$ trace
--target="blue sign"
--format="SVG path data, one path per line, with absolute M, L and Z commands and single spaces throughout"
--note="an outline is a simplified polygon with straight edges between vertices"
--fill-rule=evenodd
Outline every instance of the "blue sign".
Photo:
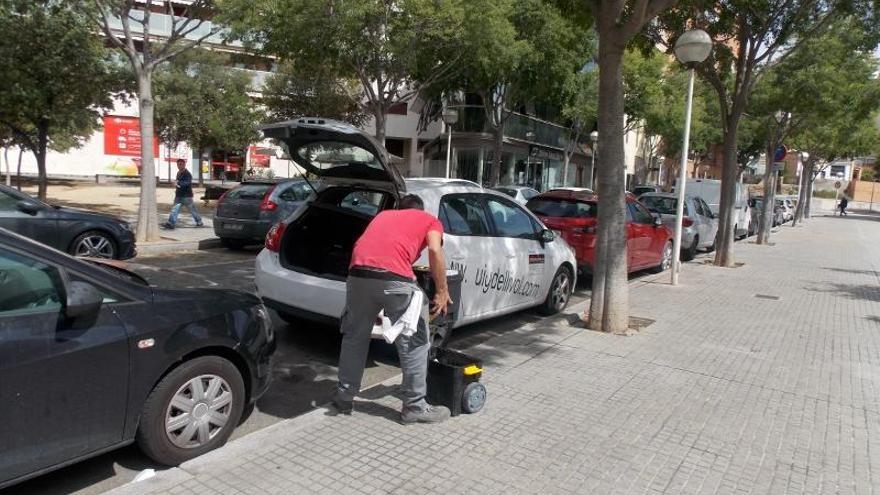
M 778 162 L 779 161 L 783 161 L 787 154 L 787 148 L 783 145 L 781 145 L 776 148 L 774 155 L 774 161 Z

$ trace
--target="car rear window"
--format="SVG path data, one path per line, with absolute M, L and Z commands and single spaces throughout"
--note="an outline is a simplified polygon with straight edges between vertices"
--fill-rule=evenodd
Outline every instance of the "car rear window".
M 274 185 L 270 184 L 244 184 L 229 191 L 226 196 L 226 200 L 243 199 L 248 199 L 261 200 L 269 189 Z
M 496 188 L 495 190 L 502 193 L 515 198 L 517 193 L 515 189 L 505 188 Z
M 644 196 L 638 199 L 650 210 L 661 214 L 676 215 L 677 213 L 677 198 L 653 196 Z M 683 215 L 689 215 L 687 204 L 686 202 Z
M 537 215 L 548 217 L 575 218 L 591 218 L 597 216 L 597 204 L 593 202 L 560 199 L 554 198 L 534 198 L 528 201 L 527 206 L 531 211 Z

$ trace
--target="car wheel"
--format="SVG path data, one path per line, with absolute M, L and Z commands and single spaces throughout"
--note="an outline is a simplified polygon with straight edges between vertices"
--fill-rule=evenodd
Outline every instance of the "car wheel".
M 222 246 L 228 249 L 237 250 L 244 248 L 247 245 L 247 241 L 240 239 L 221 237 L 220 240 Z
M 556 314 L 563 310 L 567 305 L 573 290 L 573 279 L 570 270 L 563 266 L 558 269 L 554 277 L 544 303 L 539 308 L 539 312 L 544 315 L 551 315 Z
M 655 268 L 654 273 L 660 273 L 670 268 L 672 263 L 673 253 L 673 245 L 672 241 L 667 241 L 662 252 L 660 264 Z
M 154 461 L 167 465 L 177 465 L 221 446 L 225 443 L 240 420 L 245 400 L 244 382 L 238 369 L 228 360 L 215 356 L 203 356 L 184 363 L 164 377 L 155 387 L 146 400 L 137 432 L 137 440 L 142 450 Z
M 70 254 L 77 257 L 87 257 L 113 259 L 117 257 L 117 252 L 115 240 L 110 234 L 100 231 L 93 230 L 81 234 L 75 238 L 71 245 Z
M 693 241 L 691 245 L 685 250 L 681 253 L 682 255 L 681 257 L 683 261 L 690 261 L 694 259 L 697 253 L 699 242 L 699 237 L 695 236 Z

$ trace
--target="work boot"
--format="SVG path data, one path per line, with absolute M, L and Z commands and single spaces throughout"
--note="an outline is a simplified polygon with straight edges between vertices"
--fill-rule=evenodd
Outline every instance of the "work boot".
M 160 227 L 165 230 L 174 230 L 175 228 L 175 226 L 167 222 L 164 223 L 160 225 Z
M 331 403 L 332 407 L 336 409 L 339 414 L 347 415 L 351 415 L 353 410 L 353 401 L 349 401 L 342 399 L 334 398 Z
M 428 405 L 426 409 L 422 410 L 416 410 L 404 407 L 401 413 L 401 422 L 405 424 L 422 423 L 439 423 L 447 420 L 450 416 L 450 411 L 447 407 L 443 406 Z

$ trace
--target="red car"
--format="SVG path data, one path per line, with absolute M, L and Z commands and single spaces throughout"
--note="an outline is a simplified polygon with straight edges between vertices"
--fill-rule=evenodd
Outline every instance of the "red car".
M 596 243 L 597 209 L 598 198 L 592 192 L 571 190 L 552 190 L 534 197 L 527 202 L 527 207 L 534 213 L 549 227 L 561 235 L 575 251 L 579 271 L 591 274 L 594 263 Z M 628 271 L 633 272 L 650 268 L 660 272 L 671 267 L 673 249 L 672 232 L 656 217 L 632 196 L 628 194 L 626 218 L 627 232 Z

